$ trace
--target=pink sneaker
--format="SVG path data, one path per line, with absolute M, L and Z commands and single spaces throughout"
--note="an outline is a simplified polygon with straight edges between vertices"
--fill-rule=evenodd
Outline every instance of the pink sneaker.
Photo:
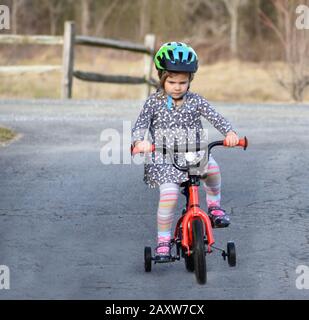
M 171 246 L 170 242 L 160 242 L 157 246 L 155 250 L 155 255 L 156 259 L 161 261 L 164 260 L 169 260 L 171 255 Z
M 210 202 L 209 200 L 208 207 L 208 214 L 210 217 L 214 228 L 219 228 L 228 227 L 228 226 L 230 223 L 230 219 L 228 215 L 226 214 L 224 209 L 223 209 L 219 206 L 219 202 Z
M 156 248 L 156 253 L 165 255 L 168 254 L 169 254 L 170 250 L 170 243 L 168 242 L 161 242 L 161 244 L 160 242 Z

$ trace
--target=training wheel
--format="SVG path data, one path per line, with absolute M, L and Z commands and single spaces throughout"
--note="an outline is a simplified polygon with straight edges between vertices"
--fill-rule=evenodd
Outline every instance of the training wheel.
M 228 242 L 227 245 L 227 251 L 228 263 L 230 267 L 232 267 L 236 266 L 236 248 L 234 242 Z
M 144 252 L 144 262 L 145 272 L 150 272 L 151 270 L 152 257 L 151 252 L 151 247 L 145 247 Z

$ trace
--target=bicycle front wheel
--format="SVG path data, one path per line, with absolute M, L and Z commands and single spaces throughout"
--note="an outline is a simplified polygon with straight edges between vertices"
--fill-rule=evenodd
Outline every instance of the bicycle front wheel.
M 194 270 L 194 261 L 192 253 L 189 257 L 186 253 L 184 257 L 185 261 L 185 266 L 187 271 L 189 272 L 193 272 Z
M 197 220 L 193 220 L 192 226 L 193 238 L 193 251 L 194 269 L 196 278 L 198 283 L 201 284 L 205 284 L 207 281 L 207 274 L 206 259 L 205 252 L 204 235 L 203 222 L 199 219 L 195 219 Z

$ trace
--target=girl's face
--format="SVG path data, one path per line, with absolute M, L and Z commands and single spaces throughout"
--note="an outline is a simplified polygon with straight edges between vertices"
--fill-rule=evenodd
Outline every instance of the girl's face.
M 166 79 L 164 85 L 164 89 L 166 93 L 176 100 L 181 99 L 183 95 L 187 92 L 190 83 L 189 78 L 189 73 L 170 73 L 168 77 Z

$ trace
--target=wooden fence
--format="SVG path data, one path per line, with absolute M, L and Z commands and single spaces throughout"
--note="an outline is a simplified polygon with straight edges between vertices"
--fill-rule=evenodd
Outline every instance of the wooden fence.
M 152 59 L 155 48 L 155 36 L 151 34 L 146 35 L 144 44 L 140 44 L 124 41 L 86 36 L 75 35 L 75 23 L 72 21 L 66 21 L 64 28 L 64 35 L 63 36 L 13 35 L 8 34 L 4 35 L 0 35 L 0 44 L 30 44 L 53 45 L 62 45 L 63 49 L 62 66 L 52 65 L 28 66 L 0 66 L 0 72 L 10 73 L 33 72 L 45 72 L 57 70 L 62 70 L 61 94 L 61 98 L 66 99 L 72 98 L 73 77 L 86 81 L 125 84 L 145 84 L 145 88 L 142 99 L 146 97 L 150 94 L 151 86 L 157 86 L 158 84 L 152 77 Z M 107 75 L 82 71 L 74 70 L 74 49 L 75 45 L 93 46 L 100 47 L 104 47 L 135 52 L 144 54 L 144 74 L 140 77 L 135 77 L 123 75 Z

